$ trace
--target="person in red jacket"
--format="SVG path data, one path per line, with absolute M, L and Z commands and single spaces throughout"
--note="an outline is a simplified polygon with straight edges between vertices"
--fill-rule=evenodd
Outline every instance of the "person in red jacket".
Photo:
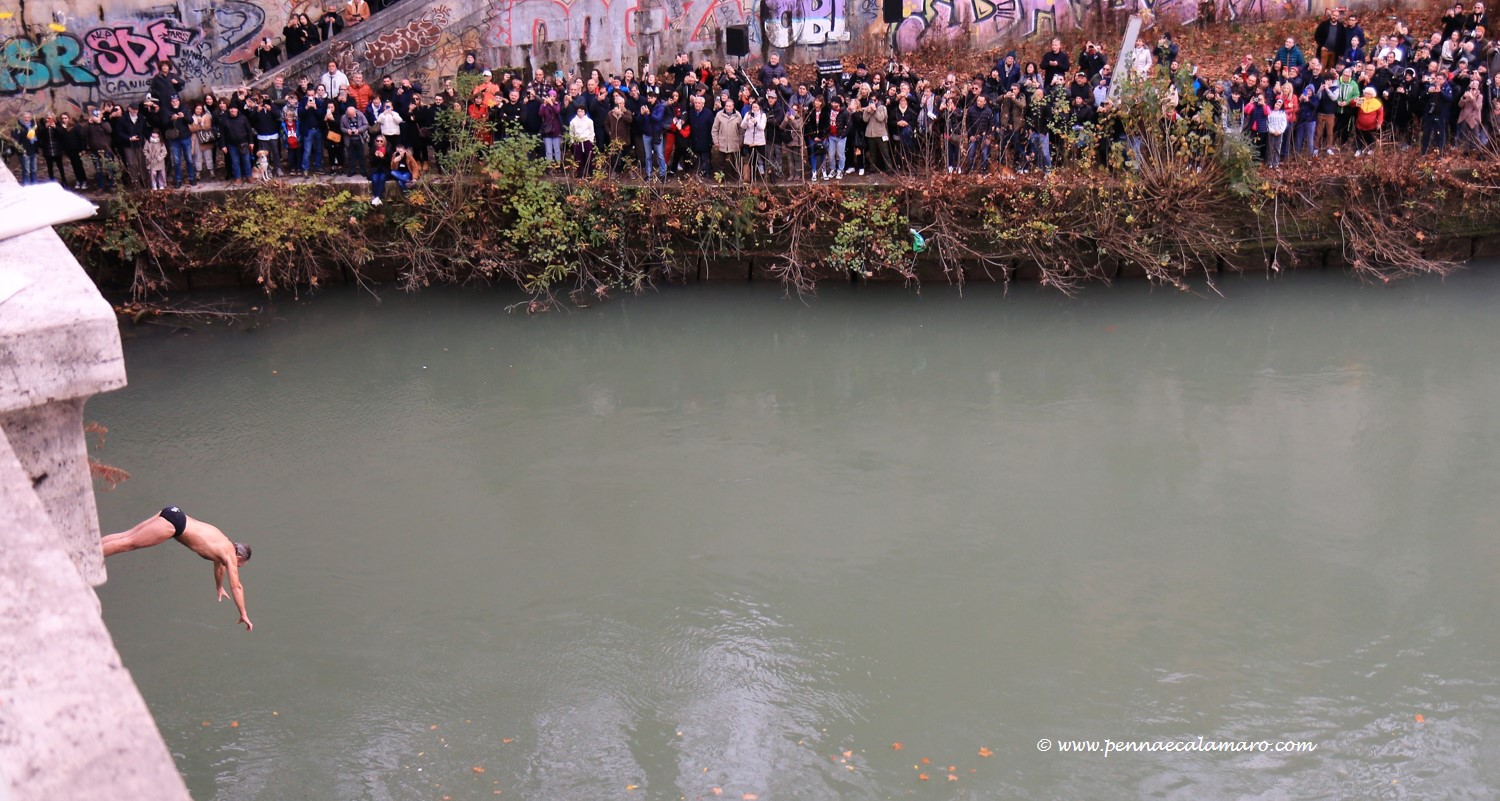
M 1375 143 L 1385 120 L 1384 106 L 1377 97 L 1377 90 L 1373 87 L 1368 87 L 1363 90 L 1362 98 L 1355 102 L 1356 112 L 1355 124 L 1356 142 L 1355 157 L 1373 152 Z

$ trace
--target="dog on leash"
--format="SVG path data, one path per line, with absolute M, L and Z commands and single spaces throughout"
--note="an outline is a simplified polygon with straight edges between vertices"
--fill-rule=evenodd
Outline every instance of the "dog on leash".
M 271 169 L 269 164 L 267 151 L 263 150 L 257 150 L 256 160 L 252 175 L 253 179 L 263 183 L 268 183 L 271 179 Z

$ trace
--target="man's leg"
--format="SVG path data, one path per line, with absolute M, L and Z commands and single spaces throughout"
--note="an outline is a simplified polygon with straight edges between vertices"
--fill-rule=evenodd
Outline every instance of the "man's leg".
M 104 557 L 133 550 L 155 546 L 173 538 L 175 531 L 174 525 L 158 514 L 136 525 L 128 531 L 109 535 L 101 540 Z

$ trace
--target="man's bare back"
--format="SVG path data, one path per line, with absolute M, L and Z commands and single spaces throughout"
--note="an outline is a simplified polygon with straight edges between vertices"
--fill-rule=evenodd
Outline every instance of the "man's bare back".
M 243 587 L 239 578 L 239 567 L 250 559 L 251 549 L 242 543 L 234 543 L 215 526 L 187 516 L 176 506 L 165 507 L 159 514 L 138 524 L 128 531 L 109 535 L 102 539 L 104 557 L 133 550 L 154 546 L 175 538 L 199 556 L 214 563 L 214 572 L 218 601 L 231 596 L 241 614 L 238 622 L 247 625 L 247 632 L 254 630 L 246 612 Z M 230 593 L 224 592 L 226 572 Z

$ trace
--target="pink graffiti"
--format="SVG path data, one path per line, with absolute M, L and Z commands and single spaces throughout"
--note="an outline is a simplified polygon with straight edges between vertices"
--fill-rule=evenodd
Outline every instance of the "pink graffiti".
M 365 56 L 374 67 L 383 68 L 396 61 L 410 57 L 435 46 L 441 38 L 445 27 L 451 19 L 451 10 L 446 6 L 439 6 L 428 13 L 398 28 L 383 33 L 365 45 Z
M 689 38 L 690 45 L 705 48 L 713 48 L 717 46 L 717 31 L 730 26 L 746 24 L 747 17 L 741 0 L 709 0 L 708 6 L 694 27 Z M 685 5 L 685 12 L 691 7 L 691 2 Z M 754 39 L 759 40 L 758 34 Z
M 568 4 L 557 0 L 494 0 L 486 42 L 495 47 L 538 46 L 571 38 L 582 40 L 585 29 L 598 25 L 600 30 L 623 32 L 624 37 L 602 36 L 589 54 L 592 59 L 608 62 L 619 59 L 624 46 L 633 48 L 636 44 L 634 36 L 636 26 L 631 22 L 642 6 L 634 0 L 572 0 Z
M 85 35 L 85 45 L 93 51 L 98 71 L 105 76 L 116 77 L 127 74 L 150 75 L 160 61 L 173 59 L 178 55 L 180 47 L 190 44 L 199 34 L 195 30 L 178 27 L 174 20 L 160 19 L 145 25 L 144 32 L 139 33 L 131 26 L 120 26 L 94 29 Z

